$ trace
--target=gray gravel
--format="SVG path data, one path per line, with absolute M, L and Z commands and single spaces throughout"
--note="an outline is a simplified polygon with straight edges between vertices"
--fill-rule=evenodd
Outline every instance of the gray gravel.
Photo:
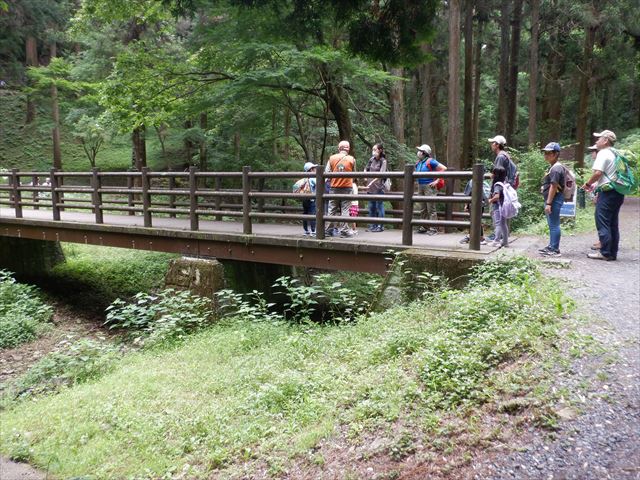
M 567 293 L 577 301 L 579 307 L 577 313 L 588 318 L 582 329 L 603 343 L 604 353 L 596 355 L 585 355 L 574 363 L 569 374 L 558 378 L 557 386 L 568 388 L 580 407 L 558 405 L 556 410 L 561 419 L 557 433 L 534 429 L 514 447 L 511 453 L 482 460 L 473 466 L 475 479 L 617 479 L 640 479 L 640 203 L 638 198 L 627 198 L 621 213 L 621 246 L 617 262 L 605 262 L 588 259 L 589 246 L 596 240 L 594 233 L 563 237 L 561 243 L 562 258 L 570 260 L 570 267 L 565 269 L 546 269 L 546 273 L 566 281 Z M 535 249 L 545 246 L 541 243 L 528 251 L 531 256 L 538 256 Z M 586 379 L 588 383 L 586 390 L 582 387 Z

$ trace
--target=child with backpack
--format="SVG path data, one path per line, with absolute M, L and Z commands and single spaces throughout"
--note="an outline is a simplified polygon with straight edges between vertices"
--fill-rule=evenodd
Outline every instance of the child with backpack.
M 505 199 L 504 192 L 507 175 L 506 169 L 500 166 L 492 168 L 492 182 L 490 194 L 488 202 L 491 206 L 491 216 L 492 216 L 495 239 L 491 245 L 494 247 L 504 247 L 508 246 L 508 240 L 509 234 L 508 230 L 507 217 L 503 214 L 502 207 Z
M 314 194 L 316 190 L 316 181 L 314 177 L 305 177 L 294 183 L 293 190 L 294 193 Z M 302 199 L 303 214 L 308 215 L 316 215 L 316 206 L 315 199 L 312 198 Z M 303 219 L 303 228 L 305 236 L 316 236 L 316 224 L 315 220 L 308 221 Z M 305 172 L 311 173 L 315 173 L 317 166 L 319 166 L 310 162 L 306 162 L 303 168 Z

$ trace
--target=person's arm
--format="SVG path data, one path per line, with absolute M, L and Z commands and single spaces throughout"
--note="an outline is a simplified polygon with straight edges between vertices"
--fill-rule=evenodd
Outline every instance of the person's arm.
M 489 203 L 495 203 L 499 201 L 500 194 L 501 193 L 497 192 L 496 193 L 488 199 Z
M 603 171 L 599 170 L 594 170 L 592 175 L 589 180 L 588 179 L 582 187 L 582 188 L 588 191 L 594 190 L 593 189 L 595 184 L 599 181 L 603 174 Z
M 447 167 L 444 165 L 440 163 L 438 163 L 438 165 L 435 170 L 438 171 L 443 171 L 447 170 Z
M 546 215 L 550 215 L 551 213 L 551 203 L 555 197 L 556 194 L 558 190 L 558 184 L 553 182 L 550 186 L 546 200 L 545 206 L 544 210 Z

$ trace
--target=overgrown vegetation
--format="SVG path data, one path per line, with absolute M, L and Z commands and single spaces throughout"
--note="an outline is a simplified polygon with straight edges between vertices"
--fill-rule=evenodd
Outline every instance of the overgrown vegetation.
M 77 304 L 85 308 L 101 311 L 117 298 L 131 298 L 139 292 L 150 292 L 160 288 L 163 283 L 169 260 L 176 256 L 171 254 L 75 244 L 62 244 L 66 261 L 56 266 L 46 280 L 47 288 L 56 293 L 64 295 L 66 300 L 73 304 Z
M 48 323 L 52 316 L 53 312 L 52 308 L 42 301 L 39 291 L 35 287 L 19 283 L 14 279 L 11 273 L 5 270 L 0 270 L 0 348 L 7 348 L 16 346 L 36 338 L 48 328 Z
M 496 392 L 506 366 L 514 373 L 514 361 L 526 352 L 530 359 L 552 353 L 558 335 L 559 317 L 572 307 L 557 288 L 536 274 L 536 264 L 524 259 L 512 259 L 479 267 L 474 271 L 472 283 L 464 292 L 449 290 L 435 291 L 427 301 L 419 301 L 348 323 L 326 324 L 257 320 L 231 316 L 190 338 L 177 347 L 128 354 L 104 377 L 33 401 L 17 403 L 1 413 L 0 452 L 44 466 L 60 477 L 91 474 L 99 478 L 136 478 L 209 477 L 214 470 L 232 477 L 247 477 L 254 462 L 270 465 L 274 473 L 286 471 L 288 463 L 309 455 L 325 439 L 344 431 L 356 445 L 371 430 L 382 436 L 394 422 L 415 420 L 416 431 L 391 442 L 388 453 L 399 458 L 412 454 L 414 435 L 429 434 L 443 413 L 488 402 Z M 135 307 L 120 306 L 120 323 L 139 322 L 143 330 L 153 323 L 150 316 L 135 314 Z M 520 397 L 534 390 L 532 373 L 508 376 L 511 387 L 517 383 Z

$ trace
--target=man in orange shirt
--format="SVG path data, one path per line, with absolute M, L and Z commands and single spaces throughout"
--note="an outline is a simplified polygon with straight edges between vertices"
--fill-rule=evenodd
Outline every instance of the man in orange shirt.
M 354 172 L 356 168 L 355 160 L 353 156 L 349 155 L 350 145 L 348 141 L 341 141 L 338 146 L 338 153 L 331 156 L 325 168 L 325 173 Z M 353 178 L 340 177 L 340 178 L 330 178 L 330 194 L 352 194 Z M 329 202 L 329 215 L 348 217 L 352 200 L 337 200 L 331 199 Z M 352 237 L 355 233 L 349 228 L 346 218 L 344 222 L 330 222 L 327 227 L 325 232 L 325 236 L 334 236 L 334 227 L 342 237 Z

